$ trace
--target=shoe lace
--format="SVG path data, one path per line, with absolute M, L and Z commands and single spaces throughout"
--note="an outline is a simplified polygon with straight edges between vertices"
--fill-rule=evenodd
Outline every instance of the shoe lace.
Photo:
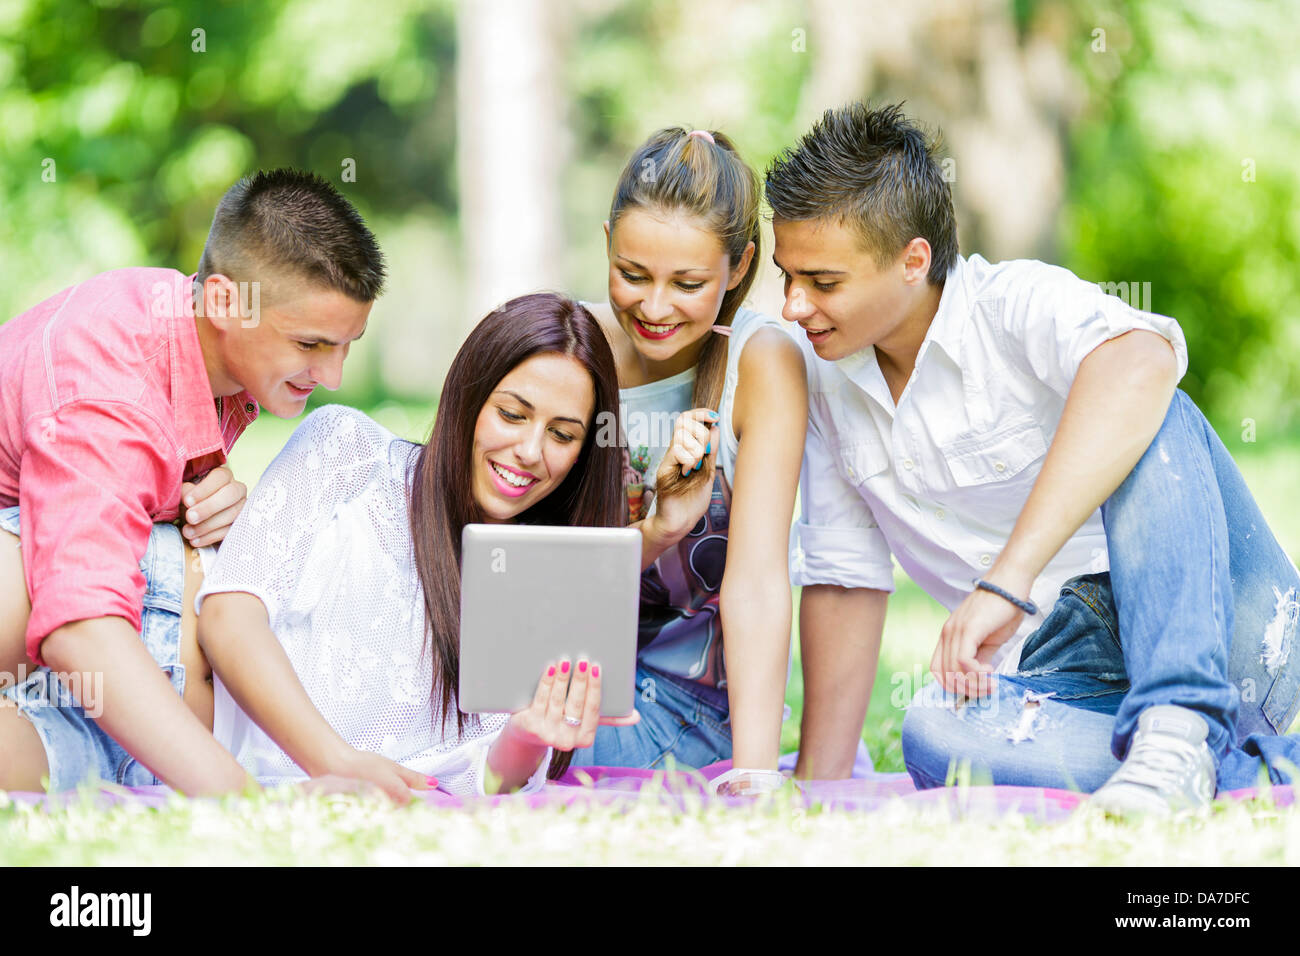
M 1129 756 L 1122 765 L 1115 779 L 1148 787 L 1162 792 L 1176 788 L 1180 779 L 1194 770 L 1197 764 L 1198 748 L 1187 741 L 1164 734 L 1158 735 L 1139 735 Z

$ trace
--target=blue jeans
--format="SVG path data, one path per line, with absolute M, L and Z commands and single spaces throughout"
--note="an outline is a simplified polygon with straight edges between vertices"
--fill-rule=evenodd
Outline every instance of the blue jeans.
M 1292 651 L 1300 608 L 1300 573 L 1273 537 L 1233 460 L 1199 410 L 1183 392 L 1177 391 L 1161 428 L 1138 464 L 1102 507 L 1111 571 L 1071 578 L 1046 620 L 1025 642 L 1017 675 L 998 678 L 988 699 L 961 704 L 933 683 L 918 692 L 903 723 L 903 752 L 909 772 L 919 787 L 942 786 L 959 760 L 969 760 L 973 777 L 1001 784 L 1068 788 L 1091 792 L 1104 783 L 1126 755 L 1141 712 L 1152 705 L 1174 704 L 1198 711 L 1210 726 L 1207 742 L 1218 769 L 1218 787 L 1223 790 L 1255 786 L 1264 767 L 1273 783 L 1289 782 L 1291 766 L 1300 767 L 1300 738 L 1284 735 L 1300 709 L 1300 665 Z
M 636 706 L 642 720 L 629 727 L 601 726 L 592 747 L 574 751 L 571 767 L 608 766 L 648 769 L 663 769 L 670 754 L 678 768 L 700 768 L 731 757 L 732 747 L 726 692 L 650 669 L 638 664 L 636 679 L 638 691 Z
M 96 719 L 103 705 L 102 674 L 96 686 L 93 674 L 75 675 L 82 689 L 73 691 L 46 667 L 35 668 L 26 678 L 0 692 L 34 726 L 46 752 L 50 792 L 66 790 L 96 779 L 128 786 L 152 786 L 162 782 L 99 727 Z M 181 620 L 185 567 L 184 546 L 178 527 L 160 523 L 153 526 L 141 568 L 147 584 L 143 599 L 141 639 L 182 698 L 185 690 L 185 667 L 180 662 Z M 19 535 L 19 508 L 0 509 L 0 529 Z

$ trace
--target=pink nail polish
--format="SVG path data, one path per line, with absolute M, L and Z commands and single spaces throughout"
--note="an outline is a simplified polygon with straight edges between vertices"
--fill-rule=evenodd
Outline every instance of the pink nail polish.
M 593 665 L 592 670 L 592 677 L 600 677 L 599 665 Z
M 554 677 L 556 670 L 553 665 L 548 668 L 547 675 L 549 677 Z
M 426 777 L 427 784 L 431 788 L 436 788 L 438 785 L 438 778 L 431 776 Z
M 587 669 L 587 661 L 583 661 L 578 664 L 578 669 L 580 673 L 585 673 Z
M 561 673 L 567 674 L 569 670 L 569 661 L 563 661 L 560 667 Z

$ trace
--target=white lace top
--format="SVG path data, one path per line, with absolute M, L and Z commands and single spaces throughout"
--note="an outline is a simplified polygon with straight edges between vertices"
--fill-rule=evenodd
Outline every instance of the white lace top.
M 353 747 L 378 753 L 421 773 L 438 777 L 440 789 L 459 794 L 483 793 L 483 771 L 489 746 L 506 724 L 507 715 L 485 713 L 458 738 L 455 713 L 448 715 L 445 736 L 438 707 L 431 702 L 432 664 L 426 652 L 423 594 L 414 563 L 406 505 L 409 474 L 420 446 L 402 440 L 357 410 L 333 404 L 316 410 L 304 420 L 261 478 L 221 546 L 195 601 L 198 608 L 208 594 L 242 591 L 258 597 L 266 607 L 271 629 L 283 646 L 299 679 L 324 719 Z M 301 778 L 307 774 L 241 710 L 215 673 L 214 735 L 249 772 L 267 784 Z M 525 789 L 538 789 L 545 781 L 549 752 Z

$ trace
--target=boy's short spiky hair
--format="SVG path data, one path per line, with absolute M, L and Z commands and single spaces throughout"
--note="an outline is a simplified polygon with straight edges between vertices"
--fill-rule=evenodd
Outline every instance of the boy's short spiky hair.
M 237 281 L 258 280 L 263 271 L 278 272 L 341 292 L 356 301 L 371 302 L 381 294 L 385 277 L 384 259 L 375 239 L 354 207 L 327 181 L 311 172 L 282 168 L 246 176 L 229 189 L 219 203 L 199 265 L 196 283 L 201 284 L 212 274 L 221 274 Z
M 799 142 L 776 157 L 766 173 L 766 197 L 776 219 L 798 221 L 831 218 L 855 232 L 880 266 L 895 259 L 914 237 L 926 238 L 933 254 L 927 280 L 936 286 L 943 283 L 959 252 L 950 187 L 935 157 L 938 146 L 904 115 L 900 104 L 873 109 L 857 102 L 827 112 Z

